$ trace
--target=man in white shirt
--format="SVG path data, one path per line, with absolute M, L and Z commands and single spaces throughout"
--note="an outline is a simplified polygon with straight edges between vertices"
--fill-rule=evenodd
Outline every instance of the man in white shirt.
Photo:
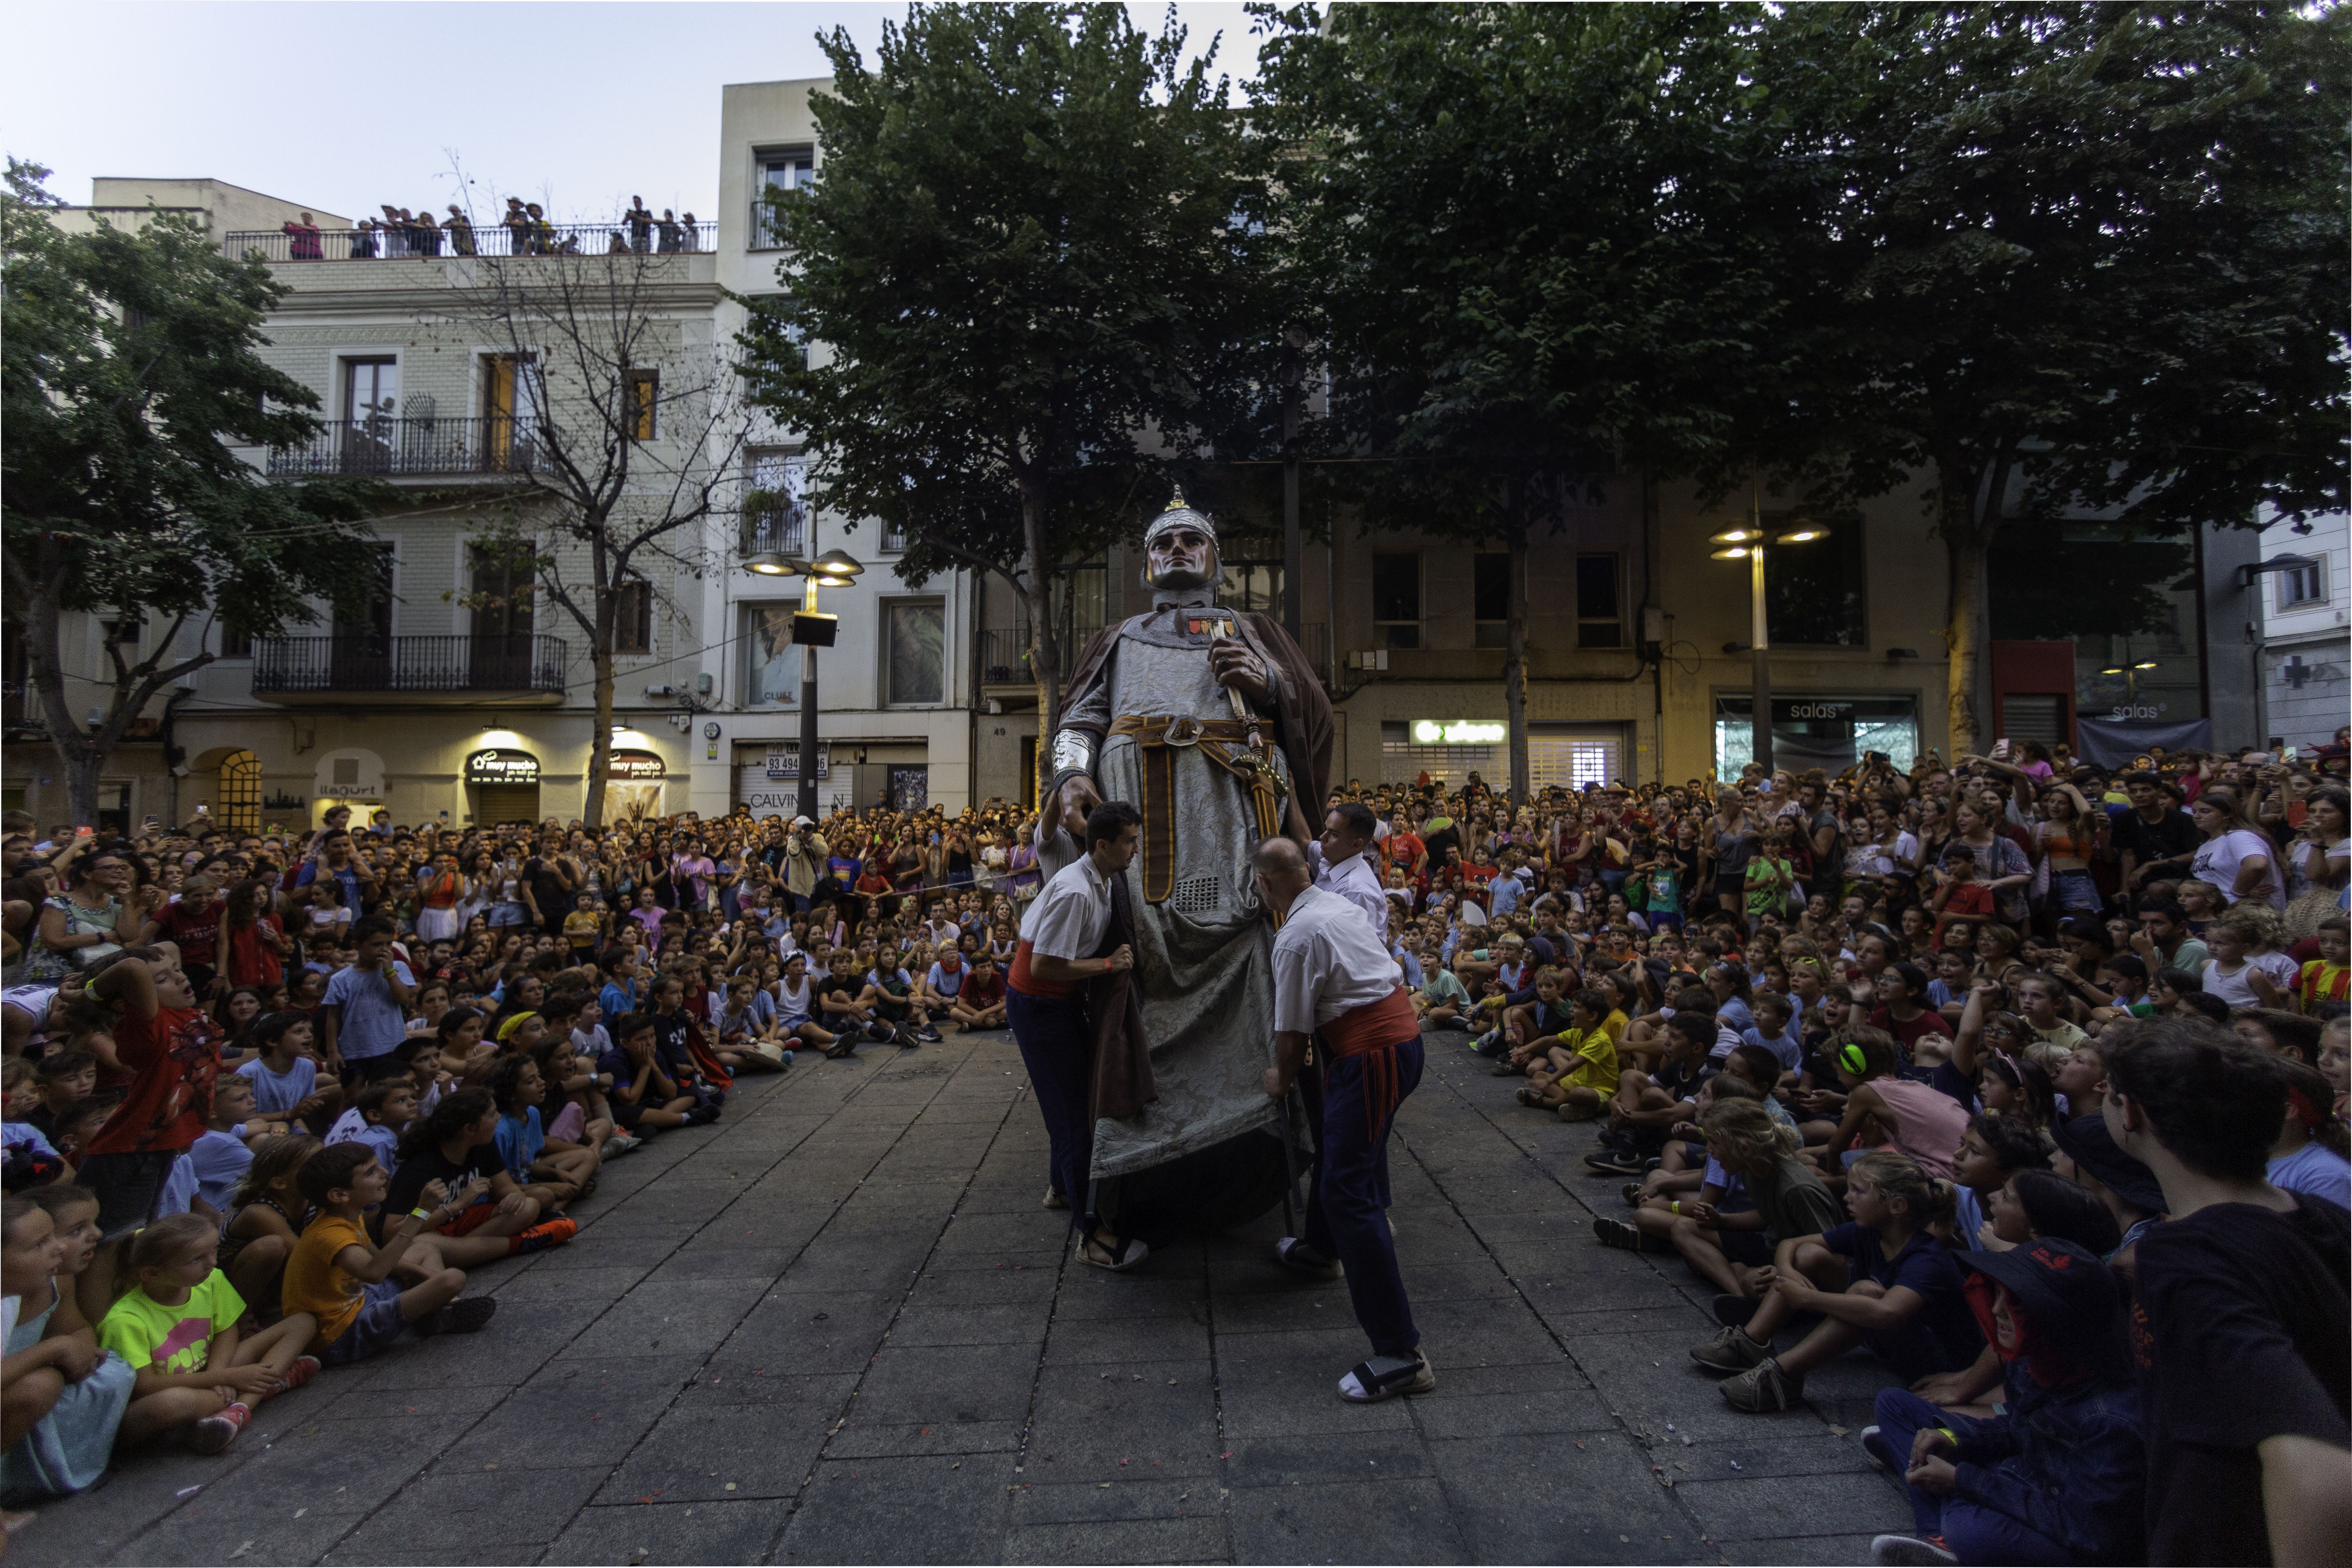
M 1358 802 L 1343 801 L 1328 809 L 1320 840 L 1309 846 L 1307 852 L 1316 889 L 1339 896 L 1363 911 L 1381 947 L 1386 948 L 1390 906 L 1379 878 L 1366 858 L 1366 849 L 1372 841 L 1376 820 L 1370 809 Z
M 1310 1039 L 1318 1043 L 1320 1095 L 1309 1087 L 1310 1114 L 1319 1114 L 1319 1136 L 1303 1235 L 1277 1242 L 1277 1257 L 1295 1269 L 1326 1278 L 1344 1270 L 1354 1312 L 1371 1342 L 1372 1354 L 1340 1379 L 1339 1393 L 1350 1402 L 1364 1403 L 1434 1390 L 1435 1376 L 1421 1352 L 1386 1216 L 1390 1191 L 1385 1146 L 1399 1104 L 1418 1085 L 1424 1065 L 1419 1022 L 1382 942 L 1372 937 L 1346 899 L 1311 885 L 1307 860 L 1294 841 L 1278 837 L 1264 841 L 1253 859 L 1260 897 L 1280 924 L 1273 950 L 1276 1065 L 1265 1071 L 1265 1091 L 1280 1101 L 1304 1068 Z
M 1132 947 L 1124 944 L 1098 957 L 1113 917 L 1109 878 L 1123 875 L 1140 847 L 1140 814 L 1124 801 L 1096 805 L 1087 818 L 1085 852 L 1055 872 L 1023 916 L 1016 952 L 1006 984 L 1007 1018 L 1026 1067 L 1049 1138 L 1050 1183 L 1045 1206 L 1071 1209 L 1073 1227 L 1085 1226 L 1079 1257 L 1094 1266 L 1122 1271 L 1142 1261 L 1150 1250 L 1139 1238 L 1117 1237 L 1084 1211 L 1092 1165 L 1094 1033 L 1087 1016 L 1083 983 L 1102 974 L 1133 968 Z

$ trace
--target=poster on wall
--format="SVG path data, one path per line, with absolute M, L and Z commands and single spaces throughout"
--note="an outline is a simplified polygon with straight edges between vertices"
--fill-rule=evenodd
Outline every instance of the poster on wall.
M 793 706 L 797 701 L 801 678 L 801 661 L 793 642 L 793 605 L 753 605 L 747 610 L 748 664 L 746 704 Z

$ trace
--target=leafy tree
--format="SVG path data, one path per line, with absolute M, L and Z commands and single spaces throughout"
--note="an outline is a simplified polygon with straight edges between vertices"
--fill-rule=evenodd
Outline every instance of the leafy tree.
M 2352 13 L 2275 5 L 1791 5 L 1767 24 L 1757 67 L 1789 203 L 1774 215 L 1791 253 L 1790 339 L 1801 363 L 1772 423 L 1783 469 L 1821 494 L 1879 494 L 1909 471 L 1930 478 L 1926 503 L 1950 564 L 1948 722 L 1956 748 L 1976 747 L 1988 620 L 1987 552 L 2006 528 L 2092 511 L 2155 534 L 2201 526 L 2252 526 L 2265 502 L 2288 518 L 2345 505 L 2346 191 L 2342 133 L 2352 102 Z
M 904 27 L 887 26 L 871 72 L 845 29 L 819 37 L 834 67 L 832 91 L 813 98 L 821 153 L 814 188 L 773 198 L 786 295 L 756 302 L 741 344 L 754 396 L 809 444 L 813 502 L 850 519 L 880 519 L 909 538 L 898 572 L 911 583 L 950 568 L 997 574 L 1021 596 L 1031 631 L 1043 743 L 1058 722 L 1065 658 L 1049 608 L 1054 569 L 1130 529 L 1161 466 L 1253 397 L 1236 346 L 1249 344 L 1255 258 L 1247 141 L 1206 56 L 1185 67 L 1181 27 L 1147 38 L 1117 5 L 916 5 Z
M 1262 52 L 1256 116 L 1276 145 L 1296 275 L 1314 281 L 1318 330 L 1334 371 L 1331 439 L 1381 462 L 1357 469 L 1366 530 L 1399 528 L 1508 549 L 1511 584 L 1505 677 L 1514 795 L 1529 788 L 1524 692 L 1529 544 L 1566 530 L 1575 506 L 1622 463 L 1663 473 L 1726 470 L 1753 453 L 1745 435 L 1769 371 L 1759 361 L 1780 301 L 1769 228 L 1751 215 L 1766 197 L 1747 70 L 1758 10 L 1746 6 L 1347 5 L 1258 12 L 1276 35 Z
M 268 482 L 232 448 L 298 444 L 316 431 L 315 394 L 259 358 L 265 317 L 285 291 L 260 260 L 233 261 L 184 216 L 152 212 L 142 227 L 64 234 L 51 218 L 44 167 L 10 159 L 0 205 L 0 268 L 5 268 L 5 353 L 0 353 L 1 521 L 9 622 L 22 628 L 43 719 L 62 765 L 76 823 L 97 821 L 99 779 L 111 752 L 158 692 L 213 661 L 202 634 L 210 620 L 250 636 L 271 636 L 316 617 L 310 600 L 350 591 L 366 568 L 365 552 L 349 549 L 389 492 L 372 481 L 330 480 L 295 488 Z M 68 613 L 101 611 L 151 620 L 142 658 L 110 643 L 110 690 L 101 720 L 85 727 L 68 697 L 60 622 Z

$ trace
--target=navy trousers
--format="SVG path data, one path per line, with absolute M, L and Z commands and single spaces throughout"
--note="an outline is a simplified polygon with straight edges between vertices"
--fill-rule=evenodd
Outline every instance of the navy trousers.
M 2072 1564 L 2089 1561 L 2080 1554 L 2047 1538 L 2013 1517 L 1951 1495 L 1937 1496 L 1913 1486 L 1908 1489 L 1919 1535 L 1939 1535 L 1962 1563 L 2014 1565 Z M 1979 1422 L 1946 1411 L 1904 1388 L 1885 1388 L 1876 1396 L 1874 1410 L 1880 1438 L 1899 1464 L 1907 1465 L 1916 1431 L 1946 1426 L 1965 1441 Z
M 1316 1251 L 1342 1264 L 1355 1315 L 1370 1338 L 1375 1356 L 1411 1357 L 1419 1343 L 1385 1215 L 1391 1199 L 1386 1145 L 1394 1113 L 1367 1117 L 1365 1058 L 1349 1056 L 1327 1058 L 1320 1077 L 1320 1149 L 1310 1184 L 1303 1240 Z M 1395 1047 L 1398 1104 L 1417 1087 L 1425 1060 L 1418 1034 Z
M 1008 1020 L 1027 1070 L 1049 1140 L 1049 1173 L 1052 1183 L 1067 1199 L 1073 1227 L 1084 1220 L 1091 1163 L 1093 1121 L 1091 1110 L 1092 1031 L 1081 999 L 1039 998 L 1008 987 L 1005 993 Z

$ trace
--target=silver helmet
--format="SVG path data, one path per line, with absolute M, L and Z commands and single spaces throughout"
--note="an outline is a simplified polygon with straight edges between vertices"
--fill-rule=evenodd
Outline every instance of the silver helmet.
M 1191 507 L 1179 488 L 1174 490 L 1167 506 L 1149 525 L 1144 535 L 1144 545 L 1148 549 L 1154 539 L 1162 532 L 1177 527 L 1190 527 L 1202 532 L 1214 545 L 1217 539 L 1215 529 L 1209 517 Z

